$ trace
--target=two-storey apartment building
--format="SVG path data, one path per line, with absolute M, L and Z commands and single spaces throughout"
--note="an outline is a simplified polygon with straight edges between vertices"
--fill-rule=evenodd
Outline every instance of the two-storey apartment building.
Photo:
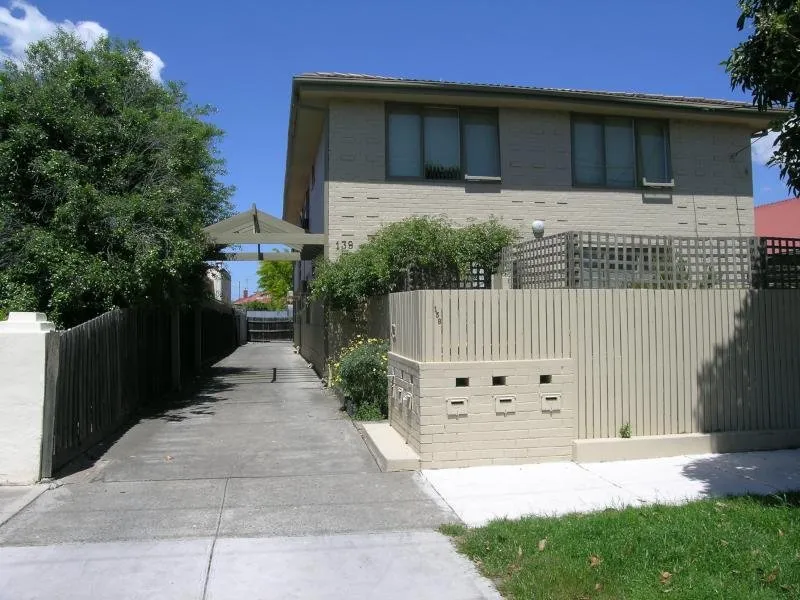
M 410 80 L 360 75 L 317 73 L 297 76 L 293 80 L 283 212 L 284 220 L 327 235 L 326 256 L 355 249 L 382 225 L 413 215 L 444 216 L 457 224 L 494 217 L 525 232 L 533 220 L 544 220 L 547 233 L 575 230 L 709 236 L 753 235 L 754 227 L 750 146 L 752 137 L 766 128 L 772 115 L 759 112 L 746 103 L 698 98 Z M 303 281 L 310 276 L 310 261 L 302 262 L 297 277 Z

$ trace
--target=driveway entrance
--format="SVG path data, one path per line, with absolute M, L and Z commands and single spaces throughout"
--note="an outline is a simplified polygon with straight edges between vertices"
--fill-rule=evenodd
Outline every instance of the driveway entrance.
M 215 367 L 199 391 L 159 414 L 144 418 L 112 445 L 91 467 L 68 476 L 0 528 L 0 588 L 13 597 L 103 597 L 102 589 L 112 597 L 142 597 L 140 585 L 148 585 L 149 597 L 269 598 L 406 597 L 485 598 L 494 593 L 465 560 L 454 553 L 445 538 L 432 531 L 441 524 L 458 519 L 417 473 L 381 473 L 356 429 L 288 342 L 245 345 Z M 143 582 L 119 591 L 128 567 Z M 167 579 L 162 572 L 172 563 Z

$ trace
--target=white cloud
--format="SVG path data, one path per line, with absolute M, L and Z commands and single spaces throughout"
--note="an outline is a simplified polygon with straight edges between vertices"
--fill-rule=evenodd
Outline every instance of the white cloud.
M 80 21 L 75 23 L 67 19 L 59 23 L 52 21 L 40 12 L 38 8 L 21 0 L 12 0 L 8 8 L 0 7 L 0 57 L 16 61 L 24 57 L 25 50 L 29 45 L 53 34 L 60 28 L 75 35 L 87 44 L 92 45 L 100 38 L 109 35 L 109 31 L 96 21 Z M 161 81 L 161 72 L 166 64 L 159 56 L 150 51 L 145 51 L 146 65 L 154 80 Z
M 161 72 L 165 66 L 164 61 L 156 54 L 151 51 L 144 51 L 144 55 L 147 67 L 150 72 L 151 76 L 154 80 L 161 81 Z
M 757 139 L 751 144 L 751 152 L 752 160 L 755 162 L 763 165 L 767 163 L 774 153 L 774 145 L 778 135 L 778 132 L 771 131 L 766 135 Z

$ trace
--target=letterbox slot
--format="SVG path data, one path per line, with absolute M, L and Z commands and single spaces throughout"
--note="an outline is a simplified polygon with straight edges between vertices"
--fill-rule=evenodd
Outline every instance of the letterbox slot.
M 515 406 L 516 396 L 511 395 L 494 396 L 495 404 L 495 413 L 504 415 L 511 414 L 516 412 Z
M 448 416 L 466 416 L 468 413 L 468 400 L 464 397 L 456 397 L 446 399 L 446 410 Z
M 549 412 L 549 413 L 562 411 L 562 394 L 544 393 L 540 395 L 541 403 L 541 412 Z

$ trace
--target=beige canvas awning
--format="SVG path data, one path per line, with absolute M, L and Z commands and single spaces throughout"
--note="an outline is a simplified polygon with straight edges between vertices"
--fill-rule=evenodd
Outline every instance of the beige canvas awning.
M 204 228 L 208 240 L 220 250 L 218 260 L 245 261 L 278 260 L 292 260 L 311 259 L 321 253 L 327 240 L 326 234 L 312 234 L 297 226 L 258 210 L 254 204 L 251 209 Z M 225 247 L 255 243 L 259 247 L 257 252 L 221 252 Z M 292 252 L 261 252 L 260 247 L 262 245 L 285 245 L 291 248 Z

